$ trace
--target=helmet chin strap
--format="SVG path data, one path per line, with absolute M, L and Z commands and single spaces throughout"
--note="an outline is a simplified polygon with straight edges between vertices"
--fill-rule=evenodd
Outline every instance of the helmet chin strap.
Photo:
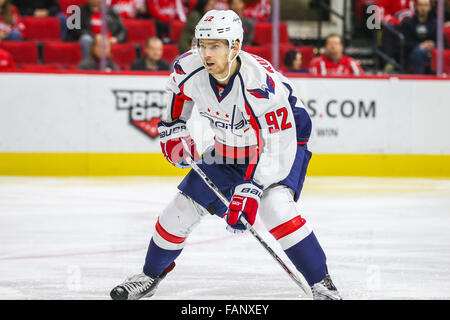
M 217 81 L 223 81 L 227 80 L 230 76 L 232 65 L 232 64 L 237 57 L 238 53 L 232 60 L 231 58 L 231 54 L 232 56 L 233 51 L 230 51 L 229 55 L 228 56 L 228 65 L 229 63 L 228 71 L 227 75 L 223 78 L 222 79 L 218 79 L 216 78 Z

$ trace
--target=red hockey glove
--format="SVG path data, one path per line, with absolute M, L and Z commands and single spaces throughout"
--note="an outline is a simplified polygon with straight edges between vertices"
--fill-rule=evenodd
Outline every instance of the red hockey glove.
M 161 149 L 166 159 L 175 166 L 181 168 L 188 168 L 190 167 L 185 160 L 187 156 L 184 151 L 182 141 L 182 137 L 186 142 L 190 149 L 190 152 L 194 160 L 199 160 L 199 157 L 194 140 L 192 139 L 186 126 L 186 122 L 182 120 L 177 120 L 170 123 L 162 121 L 158 122 L 158 127 Z
M 257 212 L 263 191 L 261 187 L 252 182 L 252 183 L 246 182 L 248 183 L 241 184 L 236 187 L 232 198 L 229 205 L 227 213 L 224 216 L 228 224 L 227 230 L 233 233 L 237 233 L 244 232 L 246 229 L 244 225 L 239 221 L 242 214 L 243 214 L 248 222 L 253 225 L 255 221 Z

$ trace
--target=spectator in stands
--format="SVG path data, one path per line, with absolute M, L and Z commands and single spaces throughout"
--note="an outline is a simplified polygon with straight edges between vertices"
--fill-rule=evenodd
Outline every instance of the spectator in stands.
M 405 38 L 405 44 L 407 52 L 407 63 L 413 74 L 425 74 L 427 65 L 431 58 L 431 51 L 435 48 L 436 40 L 436 35 L 437 25 L 436 20 L 431 13 L 431 5 L 430 0 L 417 0 L 415 16 L 405 19 L 401 25 L 401 31 Z
M 0 72 L 6 72 L 15 70 L 15 64 L 13 59 L 10 53 L 7 51 L 0 48 Z
M 203 15 L 208 11 L 214 9 L 215 4 L 217 0 L 198 0 L 194 10 L 189 14 L 178 44 L 180 53 L 183 53 L 190 50 L 192 46 L 192 42 L 195 35 L 195 27 Z
M 66 23 L 67 17 L 61 10 L 60 6 L 57 0 L 13 0 L 14 5 L 18 8 L 19 11 L 22 16 L 33 16 L 39 18 L 52 17 L 50 16 L 57 17 L 60 21 L 62 38 L 66 39 L 68 31 Z
M 253 41 L 254 33 L 254 22 L 250 19 L 244 16 L 245 3 L 244 0 L 230 0 L 228 1 L 229 7 L 229 9 L 233 10 L 241 19 L 245 37 L 244 35 L 243 45 L 252 45 Z
M 186 20 L 186 16 L 188 13 L 188 7 L 184 4 L 182 0 L 146 0 L 147 6 L 149 12 L 151 17 L 155 19 L 155 23 L 158 37 L 163 40 L 164 43 L 170 43 L 170 22 L 174 20 L 185 22 Z
M 15 41 L 22 40 L 25 27 L 21 20 L 20 14 L 15 6 L 11 4 L 10 0 L 0 0 L 0 41 Z
M 300 51 L 294 49 L 290 49 L 286 54 L 284 58 L 285 71 L 287 72 L 298 73 L 308 73 L 308 69 L 304 67 L 302 67 L 302 55 Z
M 87 4 L 81 7 L 81 29 L 74 29 L 70 30 L 69 34 L 72 40 L 79 41 L 81 45 L 82 49 L 83 58 L 88 57 L 91 45 L 96 35 L 101 33 L 102 26 L 101 11 L 101 4 L 102 0 L 88 0 Z M 111 44 L 120 43 L 125 43 L 127 32 L 119 16 L 111 7 L 107 7 L 106 13 L 107 35 Z
M 230 9 L 229 5 L 229 1 L 227 0 L 217 0 L 214 6 L 214 9 L 217 10 L 226 10 Z
M 383 51 L 390 57 L 398 60 L 400 51 L 398 34 L 400 34 L 399 27 L 404 18 L 411 17 L 414 13 L 414 5 L 416 0 L 378 0 L 376 3 L 378 9 L 377 13 L 383 24 L 382 35 L 382 41 Z M 391 63 L 387 63 L 384 68 L 386 73 L 391 71 L 395 68 Z
M 146 3 L 145 5 L 145 0 L 111 0 L 111 6 L 116 12 L 118 14 L 123 18 L 128 19 L 132 19 L 136 18 L 140 16 L 144 16 L 147 12 Z
M 445 4 L 444 21 L 444 27 L 449 28 L 450 28 L 450 0 L 446 0 Z M 446 44 L 450 45 L 449 43 Z
M 52 16 L 56 16 L 56 14 L 60 12 L 60 7 L 57 0 L 13 0 L 12 3 L 17 7 L 19 11 L 22 16 L 46 17 Z
M 377 0 L 376 4 L 380 11 L 382 21 L 395 26 L 400 25 L 403 20 L 408 17 L 412 17 L 414 14 L 414 7 L 416 0 Z
M 78 66 L 78 70 L 100 70 L 101 66 L 102 48 L 104 43 L 104 52 L 106 59 L 106 71 L 115 71 L 119 69 L 115 63 L 111 59 L 111 43 L 110 38 L 104 38 L 101 34 L 97 34 L 94 38 L 90 48 L 90 52 L 89 56 L 83 59 Z
M 163 43 L 160 39 L 156 37 L 152 37 L 147 40 L 145 50 L 145 55 L 135 61 L 131 66 L 130 70 L 151 71 L 169 71 L 170 67 L 168 63 L 162 59 L 163 51 Z
M 357 76 L 365 74 L 364 73 L 357 61 L 350 57 L 343 54 L 344 48 L 342 38 L 339 34 L 331 34 L 326 38 L 325 49 L 325 54 L 322 55 L 314 59 L 311 63 L 309 69 L 310 73 L 317 75 L 353 75 Z
M 444 27 L 448 28 L 449 26 L 450 28 L 450 0 L 445 0 L 444 7 Z M 432 9 L 431 11 L 434 17 L 437 18 L 437 10 L 438 0 L 431 0 L 431 5 Z
M 271 1 L 269 0 L 247 0 L 246 2 L 246 6 L 244 12 L 244 16 L 245 16 L 256 21 L 269 21 L 271 18 Z

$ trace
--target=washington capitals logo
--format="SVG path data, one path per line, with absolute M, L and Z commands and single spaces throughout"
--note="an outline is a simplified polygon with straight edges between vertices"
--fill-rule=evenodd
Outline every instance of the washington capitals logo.
M 180 60 L 192 54 L 192 52 L 186 52 L 177 58 L 174 64 L 174 70 L 177 74 L 184 75 L 186 74 L 179 63 Z
M 174 70 L 177 74 L 184 75 L 186 74 L 179 63 L 179 61 L 177 60 L 174 65 Z
M 262 98 L 269 99 L 269 95 L 270 93 L 275 94 L 275 84 L 272 78 L 268 75 L 266 75 L 266 85 L 262 85 L 262 89 L 247 89 L 248 92 L 257 98 Z

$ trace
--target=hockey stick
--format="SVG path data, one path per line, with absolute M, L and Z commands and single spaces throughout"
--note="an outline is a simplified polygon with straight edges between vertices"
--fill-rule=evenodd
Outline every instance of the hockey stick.
M 255 238 L 263 247 L 278 263 L 298 286 L 299 286 L 308 297 L 311 297 L 311 293 L 310 289 L 305 280 L 303 281 L 296 276 L 283 261 L 256 231 L 251 224 L 247 221 L 243 215 L 240 216 L 240 221 L 246 228 Z M 188 155 L 185 159 L 191 167 L 202 179 L 223 203 L 227 208 L 229 205 L 229 201 L 221 192 L 218 188 L 200 168 L 197 164 L 192 158 L 189 147 L 183 137 L 181 139 L 184 149 Z

